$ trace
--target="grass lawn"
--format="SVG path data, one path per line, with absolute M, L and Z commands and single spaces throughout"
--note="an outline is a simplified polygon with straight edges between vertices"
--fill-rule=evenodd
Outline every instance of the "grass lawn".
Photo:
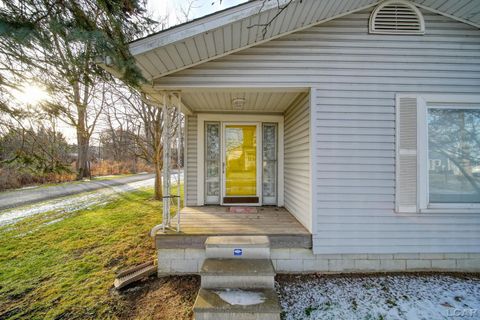
M 93 318 L 111 319 L 134 318 L 187 319 L 192 315 L 190 310 L 198 284 L 196 277 L 170 278 L 151 280 L 142 285 L 120 293 L 112 289 L 113 280 L 117 271 L 156 258 L 152 240 L 148 235 L 149 228 L 161 222 L 161 202 L 152 200 L 153 189 L 145 189 L 124 194 L 106 205 L 90 209 L 69 213 L 65 216 L 49 213 L 36 215 L 10 226 L 0 228 L 0 319 L 88 319 Z M 157 314 L 156 310 L 162 309 L 162 301 L 168 304 L 174 312 L 173 316 L 167 312 Z

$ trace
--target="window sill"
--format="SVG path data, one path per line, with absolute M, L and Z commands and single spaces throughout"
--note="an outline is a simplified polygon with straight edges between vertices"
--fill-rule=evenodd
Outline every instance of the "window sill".
M 420 209 L 420 213 L 434 213 L 457 214 L 464 214 L 462 213 L 471 214 L 480 214 L 480 205 L 474 204 L 470 205 L 448 204 L 431 204 L 425 209 Z

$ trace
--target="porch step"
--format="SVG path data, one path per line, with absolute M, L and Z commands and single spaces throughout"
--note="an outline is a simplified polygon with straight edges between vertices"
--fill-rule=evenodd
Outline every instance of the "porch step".
M 205 243 L 206 254 L 206 258 L 240 259 L 270 259 L 270 242 L 268 236 L 211 236 L 213 237 L 208 237 Z
M 280 320 L 281 309 L 277 294 L 273 289 L 251 289 L 247 290 L 231 289 L 209 289 L 201 288 L 197 297 L 194 307 L 195 320 Z
M 206 259 L 203 264 L 201 270 L 201 287 L 206 288 L 274 288 L 274 283 L 275 272 L 271 260 L 263 259 L 243 259 L 239 260 L 235 259 Z

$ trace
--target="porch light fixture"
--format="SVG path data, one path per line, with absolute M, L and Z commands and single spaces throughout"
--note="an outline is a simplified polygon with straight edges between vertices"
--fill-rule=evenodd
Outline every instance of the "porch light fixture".
M 245 103 L 246 100 L 243 98 L 233 98 L 232 101 L 232 107 L 235 109 L 240 109 L 244 107 Z

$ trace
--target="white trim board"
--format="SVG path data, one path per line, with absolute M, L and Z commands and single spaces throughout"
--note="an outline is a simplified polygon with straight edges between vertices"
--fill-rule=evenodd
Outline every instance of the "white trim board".
M 291 0 L 280 0 L 278 1 L 255 1 L 237 6 L 224 11 L 218 12 L 172 28 L 134 41 L 129 44 L 129 48 L 132 55 L 138 55 L 163 46 L 200 34 L 249 17 L 275 8 L 279 5 L 282 6 Z
M 316 112 L 317 88 L 313 87 L 309 91 L 310 115 L 310 137 L 309 141 L 310 145 L 310 175 L 311 173 L 310 182 L 310 197 L 311 231 L 313 235 L 317 234 L 318 227 L 317 223 L 318 221 L 318 217 L 317 190 L 316 185 L 318 182 L 317 178 L 318 174 L 317 167 L 318 151 L 316 147 L 315 147 L 317 131 L 316 116 Z M 315 246 L 313 246 L 313 253 L 315 253 Z

